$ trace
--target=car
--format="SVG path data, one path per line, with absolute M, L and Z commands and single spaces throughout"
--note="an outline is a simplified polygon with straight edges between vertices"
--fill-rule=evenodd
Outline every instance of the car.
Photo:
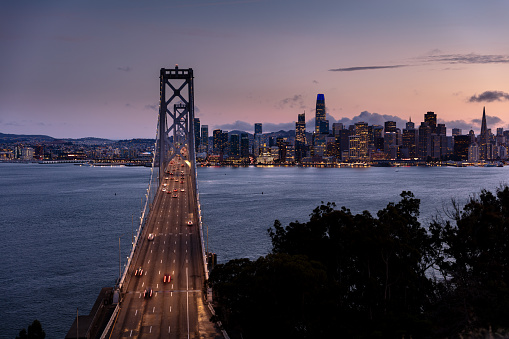
M 175 182 L 178 182 L 180 180 L 176 179 L 175 178 Z
M 184 164 L 181 164 L 181 167 L 184 167 Z
M 166 191 L 167 194 L 171 194 L 171 191 L 169 190 Z
M 139 268 L 135 270 L 135 276 L 141 276 L 143 275 L 143 271 L 142 267 L 139 267 Z
M 151 233 L 148 235 L 148 240 L 151 241 L 149 240 L 154 240 L 154 235 L 155 234 Z
M 145 298 L 149 298 L 152 297 L 153 291 L 151 288 L 146 288 L 144 292 L 144 296 Z
M 175 194 L 171 197 L 175 198 L 178 198 L 177 194 Z
M 178 189 L 176 188 L 172 191 L 177 192 L 178 192 Z
M 165 187 L 169 184 L 166 183 L 164 183 L 163 186 Z
M 188 226 L 192 226 L 193 224 L 193 223 L 190 219 L 187 223 Z
M 166 188 L 163 188 L 162 191 L 165 192 L 167 191 Z
M 184 181 L 180 181 L 181 184 L 184 184 Z
M 183 188 L 182 187 L 181 192 L 185 192 L 185 189 Z
M 165 283 L 169 283 L 171 280 L 171 276 L 169 274 L 165 274 L 163 278 L 163 282 Z

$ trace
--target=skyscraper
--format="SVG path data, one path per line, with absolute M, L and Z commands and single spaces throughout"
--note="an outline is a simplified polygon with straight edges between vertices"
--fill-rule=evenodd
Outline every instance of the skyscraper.
M 482 160 L 488 160 L 489 158 L 489 151 L 488 153 L 489 148 L 488 146 L 489 140 L 489 136 L 487 127 L 485 111 L 485 107 L 483 107 L 482 123 L 479 138 L 479 159 Z
M 255 123 L 254 128 L 254 133 L 257 134 L 262 134 L 262 123 Z
M 305 134 L 306 130 L 305 116 L 305 112 L 301 114 L 298 114 L 298 121 L 296 122 L 295 141 L 295 159 L 298 163 L 299 162 L 303 159 L 302 158 L 306 156 L 305 152 L 306 136 Z
M 324 94 L 318 94 L 317 97 L 316 105 L 315 126 L 315 133 L 319 134 L 323 134 L 328 133 L 328 123 L 327 126 L 325 124 L 326 120 L 325 103 Z M 327 129 L 327 131 L 323 130 Z
M 431 130 L 431 133 L 435 133 L 435 131 L 437 124 L 437 117 L 435 113 L 433 112 L 427 112 L 424 117 L 425 118 L 425 122 L 427 123 Z
M 200 151 L 200 119 L 198 118 L 194 118 L 194 135 L 195 147 L 195 151 L 198 152 Z
M 208 125 L 202 125 L 201 128 L 200 148 L 201 152 L 208 152 L 208 141 L 209 137 L 208 130 Z
M 222 131 L 221 129 L 217 129 L 213 131 L 213 152 L 217 154 L 221 152 L 222 152 Z
M 255 157 L 258 157 L 260 152 L 260 148 L 262 144 L 262 123 L 255 123 L 254 130 L 253 150 L 253 155 L 254 153 Z
M 355 123 L 355 135 L 359 136 L 357 147 L 358 147 L 357 154 L 360 159 L 367 159 L 368 155 L 368 124 L 364 122 L 359 122 Z

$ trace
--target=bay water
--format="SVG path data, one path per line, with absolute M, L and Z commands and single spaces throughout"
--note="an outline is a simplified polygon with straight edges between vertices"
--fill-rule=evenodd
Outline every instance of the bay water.
M 95 167 L 66 164 L 20 164 L 0 163 L 0 231 L 2 238 L 0 249 L 0 283 L 4 291 L 0 295 L 0 338 L 14 338 L 22 328 L 26 328 L 35 318 L 41 322 L 47 338 L 64 338 L 76 314 L 88 314 L 101 288 L 114 285 L 129 253 L 132 233 L 137 224 L 150 176 L 150 169 L 142 167 Z M 436 215 L 452 208 L 451 199 L 463 204 L 470 195 L 479 193 L 481 189 L 494 190 L 501 185 L 509 183 L 509 167 L 495 168 L 470 167 L 324 168 L 275 167 L 206 167 L 198 169 L 198 183 L 207 249 L 217 254 L 219 263 L 238 258 L 256 259 L 269 253 L 271 246 L 267 231 L 277 218 L 285 225 L 296 220 L 306 223 L 312 210 L 323 202 L 335 202 L 338 208 L 344 206 L 357 213 L 367 210 L 374 214 L 390 202 L 398 202 L 402 191 L 412 191 L 421 202 L 421 222 L 425 224 Z

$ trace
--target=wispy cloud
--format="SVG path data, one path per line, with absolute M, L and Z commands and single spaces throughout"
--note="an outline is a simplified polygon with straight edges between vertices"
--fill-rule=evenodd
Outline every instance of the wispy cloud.
M 286 98 L 281 100 L 276 104 L 276 108 L 280 108 L 281 109 L 289 107 L 290 108 L 296 108 L 305 109 L 306 107 L 302 95 L 298 94 L 297 94 L 292 97 Z
M 144 108 L 149 110 L 158 111 L 159 106 L 158 104 L 154 104 L 152 105 L 145 105 Z
M 123 67 L 117 67 L 117 71 L 118 70 L 126 72 L 130 72 L 132 69 L 131 67 L 127 66 Z
M 368 70 L 389 69 L 398 68 L 411 66 L 412 65 L 407 65 L 401 64 L 403 65 L 395 65 L 375 66 L 360 66 L 344 68 L 330 69 L 329 70 L 329 71 L 338 72 L 346 72 L 357 71 Z
M 474 95 L 469 98 L 469 102 L 489 102 L 498 101 L 509 100 L 509 94 L 501 91 L 486 91 L 478 95 Z
M 453 65 L 476 64 L 500 64 L 509 63 L 509 55 L 499 54 L 485 54 L 487 55 L 473 53 L 463 54 L 459 53 L 453 54 L 446 54 L 441 51 L 436 49 L 423 56 L 418 57 L 408 60 L 404 63 L 393 65 L 371 66 L 357 66 L 341 68 L 329 69 L 329 71 L 338 72 L 348 72 L 369 70 L 390 69 L 418 66 L 430 64 L 446 64 Z M 443 70 L 457 70 L 462 68 L 452 67 L 448 67 Z
M 509 63 L 509 55 L 484 55 L 473 53 L 467 54 L 434 54 L 428 55 L 422 58 L 424 61 L 431 62 L 443 63 L 452 64 L 480 64 L 503 63 Z

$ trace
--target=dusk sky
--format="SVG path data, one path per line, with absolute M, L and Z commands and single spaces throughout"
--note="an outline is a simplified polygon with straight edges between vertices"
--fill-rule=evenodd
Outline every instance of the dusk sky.
M 323 92 L 330 122 L 383 124 L 385 120 L 395 120 L 401 129 L 410 117 L 418 126 L 427 111 L 435 111 L 440 123 L 446 123 L 448 136 L 453 128 L 462 128 L 465 135 L 471 128 L 478 134 L 484 105 L 488 119 L 488 128 L 509 127 L 509 2 L 456 0 L 401 1 L 275 0 L 174 0 L 160 1 L 102 0 L 72 1 L 9 0 L 0 2 L 0 133 L 43 134 L 59 138 L 101 137 L 114 139 L 154 138 L 156 131 L 160 68 L 194 68 L 196 116 L 212 130 L 219 127 L 225 130 L 241 129 L 252 133 L 256 122 L 262 122 L 264 132 L 294 129 L 297 115 L 305 111 L 308 130 L 312 130 L 316 95 Z

